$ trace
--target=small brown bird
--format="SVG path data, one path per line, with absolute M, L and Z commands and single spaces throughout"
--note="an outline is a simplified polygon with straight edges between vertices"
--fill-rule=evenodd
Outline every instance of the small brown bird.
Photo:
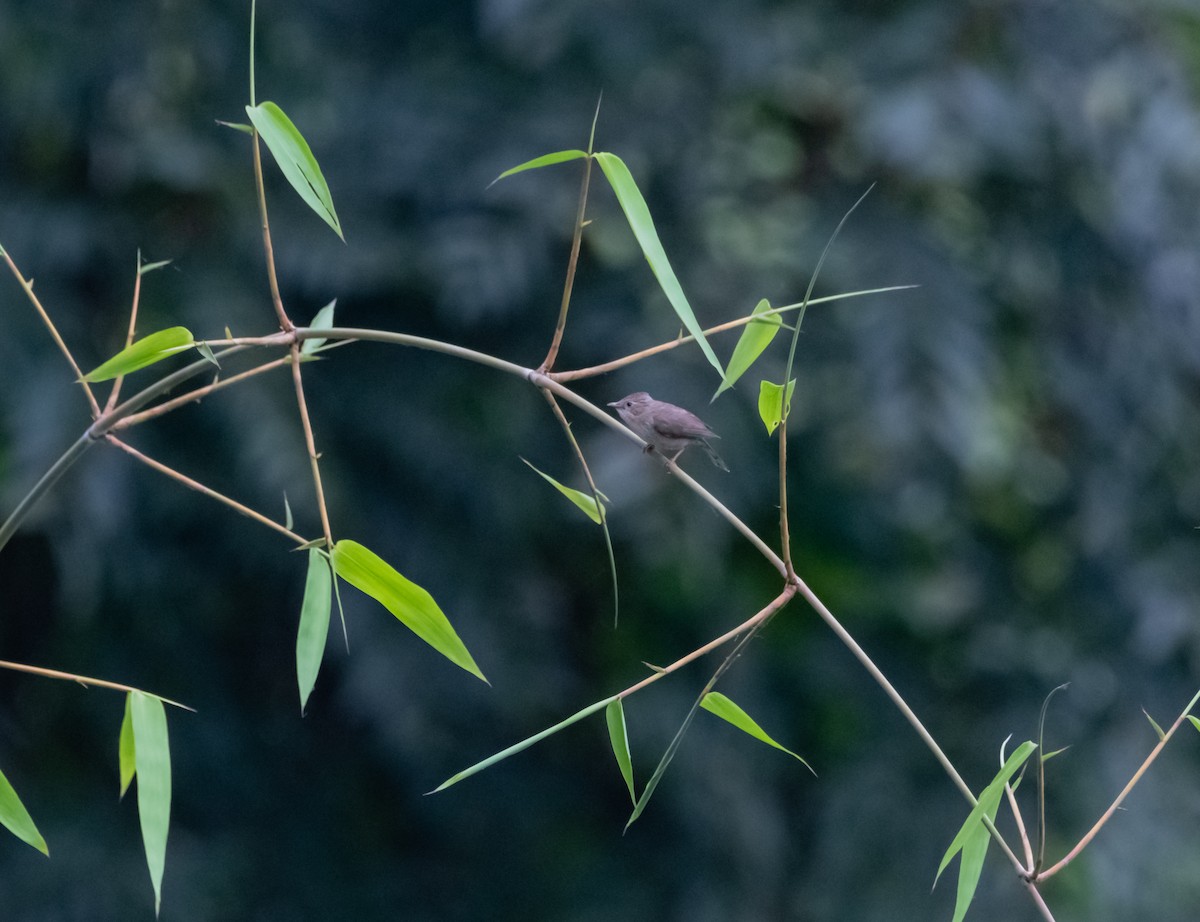
M 655 450 L 674 462 L 684 450 L 695 443 L 702 446 L 716 467 L 725 471 L 730 470 L 707 440 L 720 437 L 694 414 L 678 406 L 654 399 L 647 392 L 637 392 L 609 404 L 628 427 L 648 443 L 645 450 Z

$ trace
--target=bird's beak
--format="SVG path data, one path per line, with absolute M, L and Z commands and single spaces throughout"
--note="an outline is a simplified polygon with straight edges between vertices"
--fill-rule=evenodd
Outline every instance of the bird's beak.
M 611 402 L 607 404 L 607 406 L 612 407 L 617 407 L 619 403 L 619 401 L 615 402 Z

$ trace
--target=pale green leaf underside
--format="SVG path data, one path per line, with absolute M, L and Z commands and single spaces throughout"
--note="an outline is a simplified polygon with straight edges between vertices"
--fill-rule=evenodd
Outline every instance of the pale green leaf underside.
M 610 741 L 618 765 L 631 797 L 631 802 L 636 805 L 637 799 L 634 782 L 632 763 L 622 701 L 618 697 L 606 706 L 605 713 Z
M 315 684 L 327 642 L 332 607 L 332 577 L 327 557 L 315 548 L 310 548 L 306 581 L 296 645 L 296 666 L 301 708 L 302 714 Z
M 357 542 L 344 539 L 335 543 L 331 557 L 334 571 L 347 582 L 378 601 L 419 637 L 452 662 L 486 682 L 485 677 L 447 618 L 427 591 L 407 579 L 374 553 Z
M 564 150 L 543 155 L 520 164 L 501 173 L 490 185 L 494 184 L 505 178 L 524 171 L 535 169 L 573 160 L 587 158 L 588 154 L 581 150 Z
M 720 362 L 707 341 L 667 257 L 657 234 L 651 215 L 643 197 L 625 163 L 615 154 L 599 152 L 593 155 L 601 167 L 621 206 L 640 246 L 663 291 L 686 329 L 695 339 L 707 359 L 724 379 L 725 373 Z
M 337 301 L 334 299 L 318 311 L 308 327 L 313 330 L 327 330 L 334 326 L 334 314 Z M 301 347 L 301 352 L 306 355 L 315 353 L 326 341 L 325 337 L 305 339 Z
M 765 299 L 761 299 L 750 315 L 759 318 L 746 324 L 730 359 L 724 378 L 714 395 L 713 400 L 726 390 L 730 389 L 736 382 L 753 364 L 774 338 L 783 323 L 778 313 L 765 313 L 771 310 L 770 303 Z
M 333 204 L 331 194 L 318 164 L 307 142 L 298 129 L 278 105 L 270 101 L 265 101 L 255 106 L 246 106 L 247 114 L 289 182 L 310 208 L 328 224 L 344 242 L 344 235 Z
M 48 846 L 16 792 L 2 772 L 0 772 L 0 823 L 21 840 L 48 856 Z
M 597 524 L 601 524 L 603 519 L 603 507 L 598 505 L 595 498 L 591 495 L 563 485 L 549 475 L 538 469 L 527 460 L 523 458 L 521 460 L 570 500 Z
M 134 342 L 90 372 L 83 376 L 82 381 L 93 383 L 102 382 L 143 368 L 158 362 L 176 353 L 192 348 L 194 341 L 191 332 L 183 326 L 177 326 L 152 333 Z
M 155 894 L 156 916 L 159 911 L 171 806 L 171 770 L 166 718 L 162 702 L 157 698 L 135 691 L 129 693 L 134 737 L 138 801 L 138 809 L 148 868 Z

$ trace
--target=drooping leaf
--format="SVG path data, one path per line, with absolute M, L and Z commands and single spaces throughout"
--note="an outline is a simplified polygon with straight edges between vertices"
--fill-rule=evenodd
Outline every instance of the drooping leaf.
M 615 757 L 630 794 L 632 804 L 637 802 L 627 730 L 621 699 L 617 698 L 607 705 L 605 713 L 610 740 Z
M 357 588 L 378 601 L 420 638 L 457 665 L 486 682 L 485 677 L 447 618 L 427 591 L 407 579 L 366 547 L 353 541 L 342 539 L 334 545 L 331 557 L 335 573 Z
M 296 645 L 296 667 L 302 714 L 315 684 L 327 641 L 332 606 L 332 577 L 327 557 L 315 548 L 309 550 L 308 568 Z
M 161 889 L 170 817 L 171 795 L 171 770 L 166 718 L 160 699 L 135 691 L 130 693 L 134 736 L 139 815 L 148 868 L 155 893 L 155 908 L 157 916 L 161 903 Z
M 543 155 L 518 165 L 505 171 L 489 184 L 489 188 L 497 182 L 505 178 L 524 171 L 540 168 L 577 159 L 584 159 L 589 156 L 585 151 L 577 150 L 564 150 Z
M 4 774 L 0 771 L 0 823 L 21 840 L 48 856 L 48 846 L 16 792 Z
M 625 163 L 618 156 L 600 151 L 594 155 L 610 184 L 642 250 L 663 291 L 688 332 L 693 336 L 707 359 L 724 379 L 725 373 L 720 362 L 707 341 L 667 257 L 657 234 L 651 215 L 643 197 Z
M 603 520 L 603 507 L 598 505 L 595 498 L 591 495 L 563 485 L 531 464 L 528 460 L 522 458 L 521 460 L 569 499 L 597 524 L 601 524 Z
M 91 383 L 106 381 L 151 365 L 179 352 L 192 348 L 194 344 L 192 333 L 181 325 L 152 333 L 133 343 L 84 376 L 81 380 Z
M 975 806 L 952 841 L 938 868 L 934 884 L 956 854 L 962 853 L 956 899 L 954 922 L 961 922 L 974 896 L 991 835 L 983 819 L 994 820 L 1006 784 L 1038 746 L 1031 741 L 1026 741 L 1009 757 L 998 773 L 981 793 Z
M 333 204 L 331 194 L 318 164 L 307 142 L 298 129 L 278 105 L 270 101 L 265 101 L 255 106 L 246 106 L 247 114 L 289 182 L 311 209 L 327 223 L 344 242 L 344 235 Z
M 124 713 L 119 735 L 118 755 L 120 784 L 119 799 L 123 798 L 136 773 L 135 751 L 136 747 L 132 717 L 131 694 L 126 694 Z
M 428 793 L 437 793 L 507 758 L 520 752 L 605 707 L 617 699 L 615 695 L 587 706 L 564 720 L 455 774 Z
M 308 328 L 315 330 L 326 330 L 332 328 L 337 300 L 334 299 L 318 311 Z M 326 342 L 326 338 L 309 338 L 302 343 L 301 350 L 302 354 L 313 354 Z
M 715 692 L 709 692 L 700 703 L 702 707 L 758 740 L 792 756 L 812 771 L 813 770 L 807 761 L 771 738 L 744 710 L 725 695 Z
M 204 358 L 219 369 L 220 365 L 208 343 L 204 341 L 196 341 L 195 346 Z
M 752 312 L 751 316 L 765 315 L 746 324 L 727 366 L 725 376 L 712 399 L 714 400 L 723 392 L 731 388 L 736 382 L 753 364 L 774 338 L 783 323 L 778 313 L 764 313 L 772 310 L 767 299 L 761 299 Z
M 760 391 L 758 405 L 760 416 L 769 434 L 773 434 L 782 421 L 784 415 L 783 392 L 783 386 L 765 380 L 760 382 Z M 795 387 L 796 379 L 792 379 L 788 382 L 787 391 L 787 401 L 789 410 Z

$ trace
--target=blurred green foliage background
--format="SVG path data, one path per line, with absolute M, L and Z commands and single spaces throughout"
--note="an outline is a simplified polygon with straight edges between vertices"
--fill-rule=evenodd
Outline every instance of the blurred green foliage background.
M 1190 4 L 968 0 L 883 3 L 481 0 L 474 2 L 265 1 L 259 8 L 258 93 L 288 111 L 319 157 L 348 237 L 343 246 L 268 166 L 275 246 L 286 305 L 302 321 L 336 296 L 340 322 L 440 337 L 536 366 L 546 350 L 558 305 L 578 186 L 578 163 L 487 184 L 505 168 L 551 150 L 582 146 L 601 90 L 597 147 L 623 156 L 644 191 L 680 280 L 706 325 L 798 298 L 836 221 L 871 183 L 878 183 L 838 240 L 816 294 L 905 283 L 920 288 L 811 310 L 801 335 L 792 441 L 793 526 L 799 570 L 886 671 L 976 789 L 993 774 L 1004 737 L 1032 738 L 1044 695 L 1069 681 L 1050 709 L 1047 748 L 1072 747 L 1048 765 L 1050 853 L 1056 859 L 1095 821 L 1156 741 L 1141 707 L 1166 726 L 1200 684 L 1200 309 L 1200 17 Z M 350 654 L 335 632 L 307 716 L 298 715 L 293 646 L 306 561 L 272 533 L 101 447 L 69 474 L 0 556 L 0 657 L 128 682 L 196 706 L 198 715 L 171 714 L 175 791 L 163 919 L 948 920 L 954 882 L 928 886 L 967 807 L 898 714 L 813 614 L 796 602 L 756 643 L 721 687 L 820 775 L 701 714 L 645 816 L 622 837 L 629 801 L 597 718 L 436 797 L 421 796 L 453 772 L 634 681 L 748 617 L 778 591 L 773 571 L 716 516 L 613 432 L 572 414 L 610 508 L 623 596 L 617 632 L 601 535 L 518 458 L 579 486 L 569 450 L 540 396 L 525 384 L 440 356 L 365 344 L 334 352 L 305 373 L 336 535 L 361 540 L 435 595 L 493 683 L 488 689 L 429 651 L 375 604 L 347 588 Z M 214 122 L 245 119 L 249 3 L 8 1 L 0 6 L 0 241 L 28 276 L 85 368 L 114 353 L 123 339 L 137 253 L 173 264 L 145 279 L 140 330 L 185 323 L 201 337 L 272 330 L 247 138 Z M 0 673 L 0 763 L 50 842 L 50 861 L 13 839 L 0 842 L 0 913 L 12 920 L 150 919 L 152 902 L 132 799 L 116 802 L 120 695 Z M 1045 889 L 1059 920 L 1194 920 L 1200 900 L 1200 755 L 1191 732 L 1181 734 L 1086 854 Z M 278 518 L 286 492 L 302 533 L 319 534 L 293 394 L 281 373 L 132 432 L 134 446 Z M 13 279 L 0 281 L 0 514 L 5 514 L 88 423 L 85 401 Z M 697 350 L 682 349 L 578 387 L 597 403 L 640 389 L 694 409 L 720 433 L 729 476 L 690 456 L 684 464 L 768 539 L 777 527 L 774 447 L 756 417 L 754 380 L 707 406 L 717 381 Z M 678 326 L 598 174 L 561 368 L 585 366 L 675 337 Z M 636 769 L 644 782 L 715 662 L 708 660 L 627 703 Z M 1006 867 L 991 862 L 970 919 L 1036 919 Z M 761 370 L 778 378 L 786 350 L 776 347 Z

